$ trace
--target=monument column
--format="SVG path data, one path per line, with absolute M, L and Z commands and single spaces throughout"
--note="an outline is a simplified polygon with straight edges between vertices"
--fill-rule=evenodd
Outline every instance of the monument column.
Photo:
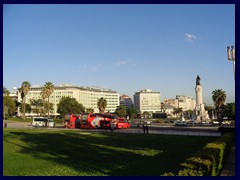
M 202 87 L 200 83 L 200 79 L 199 74 L 196 79 L 196 85 L 195 89 L 196 95 L 196 110 L 197 120 L 203 119 L 203 115 L 205 118 L 205 111 L 203 102 L 202 91 Z

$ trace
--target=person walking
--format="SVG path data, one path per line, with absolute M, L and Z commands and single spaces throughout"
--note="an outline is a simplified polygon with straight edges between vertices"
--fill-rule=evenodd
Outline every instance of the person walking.
M 148 125 L 146 124 L 145 128 L 147 135 L 148 133 Z
M 145 124 L 143 123 L 142 125 L 144 135 L 146 130 L 145 128 Z
M 111 123 L 111 132 L 113 132 L 114 128 L 114 123 Z

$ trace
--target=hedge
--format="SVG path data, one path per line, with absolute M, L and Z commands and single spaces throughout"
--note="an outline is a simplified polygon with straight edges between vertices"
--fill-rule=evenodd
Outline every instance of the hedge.
M 189 158 L 184 162 L 179 164 L 179 170 L 176 174 L 170 173 L 172 172 L 164 173 L 163 176 L 219 176 L 221 172 L 224 163 L 231 148 L 234 141 L 234 133 L 232 132 L 227 132 L 229 133 L 224 133 L 219 139 L 214 142 L 209 143 L 204 147 L 197 152 L 194 156 Z

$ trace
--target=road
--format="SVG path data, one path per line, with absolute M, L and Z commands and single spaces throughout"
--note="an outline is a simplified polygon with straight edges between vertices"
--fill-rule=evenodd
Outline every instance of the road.
M 195 124 L 194 128 L 192 125 L 182 126 L 174 126 L 174 124 L 170 123 L 156 123 L 148 126 L 148 133 L 151 134 L 160 134 L 179 135 L 183 135 L 204 136 L 218 136 L 222 135 L 218 132 L 218 126 L 196 126 Z M 7 120 L 3 123 L 3 127 L 8 128 L 29 128 L 33 129 L 33 128 L 29 122 L 21 122 L 7 121 Z M 127 133 L 134 133 L 143 134 L 143 130 L 141 127 L 137 128 L 137 124 L 132 124 L 130 129 L 116 129 L 112 132 Z M 82 131 L 99 132 L 111 132 L 110 130 L 98 129 L 73 129 L 76 130 Z M 45 128 L 48 129 L 54 130 L 61 129 L 65 129 L 61 124 L 57 124 L 55 128 Z M 67 130 L 74 130 L 72 129 L 66 129 Z

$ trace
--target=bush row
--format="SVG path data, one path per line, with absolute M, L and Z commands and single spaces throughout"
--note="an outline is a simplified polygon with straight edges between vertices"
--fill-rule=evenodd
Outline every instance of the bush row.
M 225 161 L 234 141 L 234 133 L 232 132 L 228 132 L 223 135 L 216 141 L 208 144 L 197 152 L 193 157 L 188 158 L 185 162 L 181 163 L 180 163 L 178 172 L 175 174 L 170 172 L 168 173 L 164 173 L 163 176 L 219 176 L 222 169 L 222 167 Z

